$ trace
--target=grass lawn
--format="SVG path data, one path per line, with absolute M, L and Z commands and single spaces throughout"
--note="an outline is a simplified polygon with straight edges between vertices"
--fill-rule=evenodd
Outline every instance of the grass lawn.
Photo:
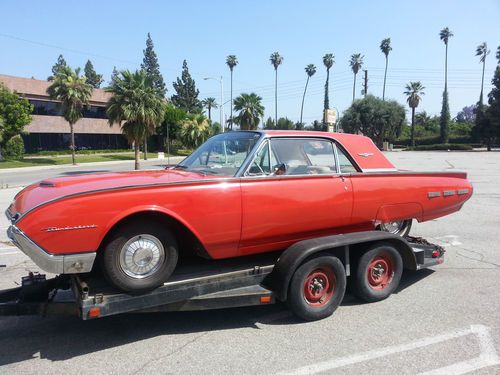
M 56 156 L 52 157 L 48 156 L 47 157 L 33 158 L 18 160 L 9 160 L 0 162 L 0 169 L 37 166 L 45 166 L 67 164 L 71 164 L 71 156 Z M 76 155 L 76 161 L 78 164 L 82 163 L 129 160 L 134 161 L 134 153 L 122 153 L 124 154 L 104 155 Z M 148 158 L 156 158 L 158 154 L 154 153 L 148 153 Z

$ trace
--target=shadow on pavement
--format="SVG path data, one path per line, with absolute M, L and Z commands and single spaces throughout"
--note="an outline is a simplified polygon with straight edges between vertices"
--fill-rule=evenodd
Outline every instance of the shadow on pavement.
M 161 336 L 170 336 L 173 341 L 176 335 L 246 328 L 261 329 L 257 324 L 277 325 L 308 324 L 292 315 L 284 304 L 279 303 L 275 305 L 192 312 L 170 312 L 126 314 L 88 321 L 83 321 L 76 317 L 61 316 L 41 317 L 12 317 L 0 318 L 0 366 L 29 360 L 38 357 L 52 361 L 60 361 L 128 344 Z M 432 274 L 433 270 L 422 270 L 418 272 L 406 272 L 396 293 L 401 291 Z M 365 304 L 348 293 L 343 301 L 342 306 Z

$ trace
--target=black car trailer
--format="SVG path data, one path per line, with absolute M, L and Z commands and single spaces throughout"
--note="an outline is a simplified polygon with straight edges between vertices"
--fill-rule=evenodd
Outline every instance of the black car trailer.
M 293 313 L 306 320 L 316 320 L 331 315 L 341 302 L 345 292 L 347 276 L 354 285 L 353 292 L 366 301 L 376 301 L 386 298 L 397 288 L 403 269 L 417 270 L 443 263 L 444 249 L 420 238 L 410 237 L 405 238 L 381 231 L 371 231 L 315 238 L 298 242 L 281 252 L 226 260 L 200 260 L 179 266 L 167 283 L 145 294 L 127 294 L 111 288 L 104 280 L 95 274 L 61 275 L 48 279 L 42 274 L 30 274 L 22 279 L 22 285 L 16 288 L 0 291 L 0 316 L 69 314 L 76 315 L 85 320 L 126 313 L 170 311 L 189 311 L 272 304 L 278 301 L 287 302 Z

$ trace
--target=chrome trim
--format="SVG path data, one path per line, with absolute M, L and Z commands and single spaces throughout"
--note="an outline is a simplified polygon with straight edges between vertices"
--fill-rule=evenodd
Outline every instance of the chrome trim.
M 453 190 L 446 190 L 448 191 L 443 191 L 443 195 L 444 197 L 451 196 L 455 195 L 457 193 Z
M 459 189 L 461 190 L 457 190 L 457 195 L 464 195 L 469 193 L 469 189 Z
M 362 157 L 366 157 L 373 156 L 373 153 L 370 153 L 367 152 L 363 153 L 358 153 L 358 155 Z
M 428 192 L 428 198 L 433 198 L 440 197 L 441 195 L 441 193 L 439 192 Z
M 41 231 L 50 232 L 67 231 L 72 230 L 91 229 L 97 228 L 97 225 L 93 224 L 89 225 L 81 225 L 70 227 L 49 227 L 41 229 Z
M 96 256 L 96 252 L 81 253 L 77 254 L 57 255 L 47 253 L 46 251 L 35 243 L 18 228 L 14 225 L 11 225 L 8 229 L 7 234 L 14 244 L 22 251 L 39 267 L 44 271 L 55 274 L 65 274 L 90 272 L 94 263 Z
M 389 172 L 398 172 L 398 169 L 396 168 L 366 168 L 361 170 L 363 171 L 361 172 L 368 173 L 372 173 Z
M 336 143 L 334 142 L 333 141 L 334 153 L 334 158 L 336 165 L 336 170 L 337 174 L 341 174 L 340 165 L 340 161 L 338 153 L 338 148 Z

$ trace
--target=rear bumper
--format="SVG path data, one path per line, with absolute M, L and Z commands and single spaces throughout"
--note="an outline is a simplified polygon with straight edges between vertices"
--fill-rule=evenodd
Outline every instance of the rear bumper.
M 7 232 L 8 236 L 16 246 L 35 262 L 34 263 L 44 271 L 55 274 L 69 274 L 90 272 L 94 263 L 96 256 L 95 252 L 82 253 L 78 254 L 60 255 L 49 254 L 28 237 L 18 228 L 14 225 L 11 225 Z

